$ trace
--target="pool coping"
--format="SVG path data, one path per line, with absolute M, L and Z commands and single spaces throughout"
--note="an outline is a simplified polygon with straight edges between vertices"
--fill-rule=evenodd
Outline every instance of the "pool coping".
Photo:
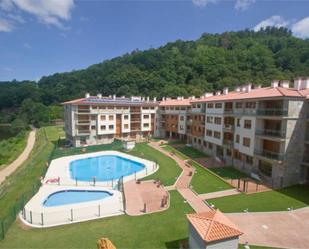
M 135 174 L 131 174 L 123 177 L 123 182 L 126 182 L 132 180 L 140 179 L 155 173 L 159 169 L 159 165 L 152 161 L 117 151 L 111 151 L 103 151 L 76 155 L 68 156 L 63 157 L 52 160 L 49 167 L 43 180 L 43 184 L 69 186 L 86 186 L 93 185 L 93 181 L 77 181 L 71 178 L 70 171 L 70 163 L 76 160 L 107 155 L 112 155 L 122 157 L 142 164 L 146 167 L 143 170 L 139 171 Z M 96 181 L 95 185 L 109 187 L 113 188 L 117 183 L 118 179 L 107 181 Z M 56 180 L 54 183 L 45 183 L 51 179 L 58 179 L 60 180 L 59 184 Z

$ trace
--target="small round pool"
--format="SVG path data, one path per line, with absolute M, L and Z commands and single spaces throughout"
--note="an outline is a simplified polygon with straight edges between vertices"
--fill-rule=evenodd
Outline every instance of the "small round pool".
M 100 200 L 109 197 L 113 195 L 112 193 L 106 191 L 84 190 L 65 190 L 61 191 L 58 191 L 53 193 L 49 195 L 45 201 L 43 202 L 43 206 L 46 207 L 50 207 L 63 205 L 74 204 L 84 202 Z
M 101 155 L 103 156 L 92 157 L 81 159 L 75 160 L 70 163 L 70 175 L 72 179 L 80 181 L 93 181 L 93 176 L 98 181 L 107 181 L 119 179 L 122 177 L 130 175 L 140 171 L 144 169 L 145 165 L 141 163 L 120 156 L 112 155 Z

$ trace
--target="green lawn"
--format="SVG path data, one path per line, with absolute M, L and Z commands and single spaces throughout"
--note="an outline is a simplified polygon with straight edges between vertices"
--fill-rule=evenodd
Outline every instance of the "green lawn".
M 155 173 L 144 178 L 145 180 L 148 179 L 154 179 L 159 178 L 164 185 L 166 186 L 173 185 L 180 174 L 181 173 L 181 169 L 174 160 L 160 152 L 147 145 L 146 143 L 139 143 L 141 144 L 136 144 L 135 148 L 131 151 L 130 150 L 129 154 L 145 158 L 152 161 L 156 161 L 159 165 L 159 170 Z
M 4 241 L 0 242 L 0 248 L 78 248 L 96 248 L 96 242 L 99 238 L 104 237 L 111 239 L 117 248 L 130 248 L 134 249 L 139 248 L 178 248 L 178 241 L 188 237 L 187 221 L 185 215 L 193 211 L 189 205 L 183 199 L 177 191 L 171 191 L 171 205 L 169 209 L 163 212 L 156 213 L 142 216 L 133 217 L 125 215 L 69 225 L 52 228 L 42 229 L 28 229 L 24 230 L 15 222 L 8 232 Z
M 161 147 L 165 150 L 169 152 L 171 152 L 175 154 L 180 158 L 184 160 L 190 159 L 190 157 L 182 153 L 175 148 L 169 145 L 161 145 Z
M 199 194 L 207 193 L 225 190 L 233 188 L 230 185 L 218 177 L 207 169 L 200 165 L 196 162 L 192 160 L 192 166 L 195 167 L 196 171 L 192 179 L 191 184 L 193 188 L 193 190 Z
M 183 154 L 190 158 L 195 159 L 193 158 L 198 158 L 209 157 L 206 154 L 192 147 L 184 146 L 175 146 L 175 148 Z
M 0 220 L 3 220 L 4 229 L 7 230 L 10 225 L 15 219 L 15 214 L 19 209 L 22 204 L 22 200 L 26 201 L 38 190 L 40 177 L 44 172 L 49 156 L 54 147 L 54 142 L 59 138 L 54 126 L 39 129 L 36 135 L 36 141 L 33 149 L 28 159 L 0 186 Z
M 248 175 L 230 166 L 227 167 L 211 168 L 208 169 L 223 178 L 230 179 L 237 179 L 246 177 L 250 177 Z
M 27 131 L 23 131 L 13 137 L 11 137 L 5 140 L 1 140 L 0 143 L 0 149 L 1 147 L 0 154 L 0 169 L 9 164 L 13 161 L 21 154 L 25 147 L 27 143 L 27 140 L 29 132 Z
M 241 212 L 248 208 L 249 212 L 276 211 L 286 211 L 288 207 L 292 207 L 295 209 L 307 206 L 309 205 L 309 187 L 305 186 L 297 185 L 280 190 L 276 191 L 272 191 L 264 192 L 253 194 L 242 194 L 213 199 L 208 200 L 209 203 L 213 204 L 223 212 Z

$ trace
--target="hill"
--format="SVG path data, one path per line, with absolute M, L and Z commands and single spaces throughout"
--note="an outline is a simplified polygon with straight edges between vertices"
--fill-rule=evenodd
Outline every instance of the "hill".
M 220 89 L 224 86 L 232 87 L 247 82 L 252 82 L 257 84 L 268 85 L 272 79 L 292 79 L 297 76 L 309 75 L 309 40 L 303 40 L 292 36 L 290 31 L 284 28 L 267 28 L 258 32 L 248 30 L 218 34 L 203 34 L 197 41 L 177 41 L 169 43 L 159 48 L 142 51 L 137 50 L 125 55 L 93 65 L 83 70 L 55 74 L 50 76 L 42 77 L 38 84 L 31 82 L 0 84 L 0 108 L 20 105 L 25 95 L 32 96 L 34 100 L 40 101 L 47 105 L 83 96 L 86 91 L 93 94 L 100 93 L 107 95 L 113 94 L 122 95 L 169 96 L 173 97 L 178 96 L 200 95 L 204 92 Z

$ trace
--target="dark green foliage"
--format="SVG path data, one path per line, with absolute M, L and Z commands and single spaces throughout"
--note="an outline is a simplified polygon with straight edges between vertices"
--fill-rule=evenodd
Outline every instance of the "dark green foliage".
M 120 95 L 168 96 L 172 97 L 179 96 L 201 95 L 204 91 L 212 91 L 227 86 L 231 87 L 248 82 L 252 82 L 256 84 L 269 85 L 272 79 L 286 79 L 291 80 L 295 77 L 309 75 L 309 40 L 303 40 L 292 36 L 290 31 L 284 28 L 267 28 L 257 32 L 247 30 L 235 32 L 227 32 L 220 34 L 204 34 L 197 41 L 184 41 L 178 40 L 156 49 L 151 49 L 144 51 L 137 51 L 91 66 L 86 69 L 64 73 L 57 73 L 53 75 L 44 77 L 37 84 L 33 82 L 15 82 L 7 84 L 0 84 L 0 109 L 6 107 L 19 106 L 25 98 L 31 97 L 32 100 L 42 102 L 46 105 L 57 103 L 75 98 L 81 97 L 87 92 L 94 94 L 101 93 L 105 95 L 115 94 Z

